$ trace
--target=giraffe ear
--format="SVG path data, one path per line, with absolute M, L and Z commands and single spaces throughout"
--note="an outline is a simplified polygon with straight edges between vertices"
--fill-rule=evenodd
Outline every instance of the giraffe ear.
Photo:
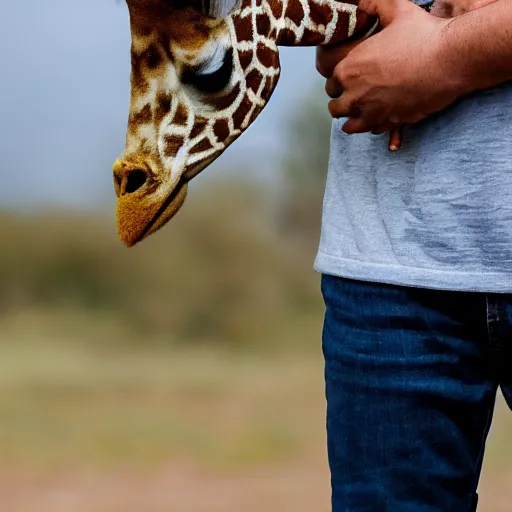
M 205 15 L 218 19 L 224 18 L 228 16 L 239 6 L 240 0 L 202 0 L 202 10 Z

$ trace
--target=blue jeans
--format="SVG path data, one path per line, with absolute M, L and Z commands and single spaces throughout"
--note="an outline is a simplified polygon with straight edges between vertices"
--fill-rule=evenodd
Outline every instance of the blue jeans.
M 476 510 L 478 485 L 486 438 L 492 419 L 498 386 L 512 408 L 512 295 L 502 295 L 437 291 L 354 281 L 323 275 L 322 290 L 326 306 L 323 339 L 326 384 L 328 453 L 331 475 L 333 512 L 468 512 Z

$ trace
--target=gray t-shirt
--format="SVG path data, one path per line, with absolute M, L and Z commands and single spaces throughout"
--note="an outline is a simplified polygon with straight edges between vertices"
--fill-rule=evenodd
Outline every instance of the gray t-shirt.
M 388 152 L 388 135 L 361 134 L 347 136 L 340 131 L 343 120 L 333 122 L 329 169 L 324 203 L 321 240 L 315 266 L 319 272 L 361 280 L 448 290 L 495 292 L 512 292 L 512 84 L 503 86 L 472 95 L 418 124 L 404 129 L 403 147 L 397 153 Z

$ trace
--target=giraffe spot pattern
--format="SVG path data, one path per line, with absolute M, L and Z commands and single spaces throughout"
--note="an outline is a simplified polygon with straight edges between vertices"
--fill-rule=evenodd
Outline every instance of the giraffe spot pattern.
M 300 26 L 304 18 L 304 10 L 302 5 L 299 0 L 288 0 L 287 7 L 285 13 L 285 17 L 293 22 L 297 27 Z
M 182 136 L 172 135 L 164 135 L 164 156 L 171 157 L 175 156 L 179 149 L 183 146 L 184 142 L 184 138 Z
M 131 84 L 134 91 L 144 94 L 148 91 L 149 85 L 142 71 L 142 63 L 140 58 L 132 49 L 131 56 Z
M 269 68 L 277 67 L 278 63 L 278 55 L 276 51 L 267 47 L 263 43 L 259 42 L 257 48 L 257 58 L 264 67 Z
M 248 124 L 252 124 L 256 119 L 258 117 L 262 110 L 261 108 L 256 108 L 251 115 L 250 119 Z
M 343 12 L 338 13 L 338 22 L 334 31 L 332 38 L 332 40 L 345 39 L 349 31 L 350 21 L 350 17 L 349 13 Z
M 274 86 L 274 81 L 272 77 L 266 77 L 266 82 L 261 95 L 264 100 L 268 101 L 268 100 L 272 94 Z
M 188 117 L 188 111 L 186 107 L 181 103 L 179 103 L 171 124 L 178 125 L 182 125 L 180 126 L 186 125 Z
M 263 75 L 256 69 L 253 69 L 246 77 L 246 81 L 248 88 L 252 90 L 256 94 L 258 90 L 261 83 L 263 79 Z
M 201 139 L 198 143 L 191 148 L 190 153 L 191 154 L 200 153 L 204 151 L 208 151 L 214 147 L 210 141 L 206 137 Z
M 320 45 L 325 40 L 325 36 L 318 32 L 313 31 L 305 27 L 303 34 L 303 36 L 301 40 L 302 44 L 306 45 L 315 46 Z
M 158 49 L 155 44 L 150 44 L 149 46 L 141 56 L 149 69 L 155 69 L 159 67 L 163 60 L 161 55 Z
M 253 37 L 253 30 L 251 17 L 237 17 L 235 24 L 235 31 L 238 42 L 248 41 L 252 41 Z
M 317 25 L 328 25 L 332 20 L 334 15 L 332 10 L 329 5 L 323 4 L 318 4 L 314 2 L 310 2 L 309 5 L 310 13 L 310 17 L 313 22 Z
M 266 36 L 269 34 L 271 27 L 271 23 L 269 18 L 267 14 L 265 13 L 266 14 L 261 14 L 257 15 L 256 20 L 256 25 L 257 33 L 260 35 Z
M 285 28 L 281 30 L 279 37 L 279 41 L 280 45 L 285 46 L 292 46 L 296 44 L 297 42 L 297 37 L 294 31 L 291 30 L 287 28 Z
M 233 115 L 233 123 L 235 129 L 240 129 L 242 126 L 245 118 L 251 109 L 252 105 L 251 101 L 250 101 L 246 95 L 237 109 Z
M 375 20 L 361 14 L 355 17 L 348 12 L 347 4 L 357 5 L 357 0 L 340 0 L 341 7 L 334 10 L 328 6 L 315 0 L 242 0 L 241 14 L 231 19 L 237 41 L 233 43 L 241 67 L 245 75 L 244 83 L 238 84 L 228 93 L 221 95 L 204 95 L 202 102 L 211 105 L 219 114 L 214 122 L 200 116 L 195 117 L 193 123 L 189 127 L 189 106 L 179 103 L 170 127 L 177 127 L 175 134 L 162 135 L 163 153 L 168 157 L 173 157 L 184 144 L 199 140 L 189 151 L 195 154 L 196 162 L 209 156 L 222 154 L 223 149 L 214 149 L 219 142 L 227 146 L 251 123 L 255 120 L 272 94 L 278 79 L 279 69 L 279 55 L 272 42 L 278 38 L 281 45 L 317 45 L 325 40 L 324 30 L 329 24 L 329 40 L 344 40 L 356 22 L 356 30 L 367 26 L 371 28 Z M 141 53 L 137 54 L 132 47 L 132 84 L 134 91 L 132 105 L 141 105 L 139 95 L 149 93 L 151 78 L 166 79 L 168 64 L 187 58 L 193 60 L 195 54 L 205 42 L 216 38 L 218 34 L 224 34 L 225 21 L 217 22 L 213 25 L 196 13 L 173 19 L 173 31 L 159 16 L 146 35 L 156 35 L 156 42 L 149 42 Z M 132 124 L 156 122 L 161 123 L 172 107 L 172 95 L 161 91 L 151 97 L 154 113 L 149 104 L 129 118 Z M 144 138 L 141 144 L 154 152 L 158 151 L 154 135 L 149 135 L 150 139 Z M 148 131 L 136 130 L 131 126 L 133 132 L 139 141 Z M 225 110 L 233 111 L 235 102 L 240 101 L 235 111 L 227 117 Z M 277 22 L 285 15 L 285 29 Z M 139 51 L 144 45 L 144 40 L 134 47 Z M 203 136 L 206 126 L 211 122 L 208 134 Z M 171 0 L 183 2 L 184 8 L 188 9 L 186 0 Z M 255 50 L 250 49 L 257 42 Z M 254 101 L 253 96 L 261 98 Z
M 223 142 L 229 137 L 230 133 L 229 124 L 227 120 L 223 118 L 216 120 L 213 127 L 213 131 L 218 141 L 219 142 Z
M 241 66 L 244 71 L 251 65 L 253 58 L 253 53 L 252 49 L 247 51 L 239 51 L 238 54 L 239 59 L 240 63 Z
M 194 124 L 192 130 L 190 134 L 190 138 L 193 139 L 199 135 L 202 132 L 208 121 L 209 120 L 205 118 L 200 116 L 196 116 L 194 122 Z
M 283 11 L 283 4 L 282 0 L 269 0 L 268 4 L 272 13 L 272 14 L 276 20 L 280 18 L 281 18 Z
M 156 106 L 154 118 L 155 123 L 159 124 L 166 115 L 170 112 L 171 108 L 172 97 L 169 93 L 158 92 L 156 100 Z
M 133 113 L 130 120 L 130 124 L 135 125 L 133 126 L 138 126 L 151 123 L 153 115 L 152 110 L 150 104 L 146 104 L 142 109 L 137 112 Z
M 232 91 L 225 95 L 224 96 L 211 98 L 205 101 L 218 110 L 224 110 L 234 103 L 234 102 L 240 93 L 240 84 L 236 84 Z

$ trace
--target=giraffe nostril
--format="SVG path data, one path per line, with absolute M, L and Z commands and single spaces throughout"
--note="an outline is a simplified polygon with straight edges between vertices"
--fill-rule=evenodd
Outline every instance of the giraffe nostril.
M 147 179 L 147 175 L 144 171 L 140 169 L 136 169 L 129 172 L 126 178 L 126 182 L 125 193 L 133 193 L 140 189 L 145 183 Z

